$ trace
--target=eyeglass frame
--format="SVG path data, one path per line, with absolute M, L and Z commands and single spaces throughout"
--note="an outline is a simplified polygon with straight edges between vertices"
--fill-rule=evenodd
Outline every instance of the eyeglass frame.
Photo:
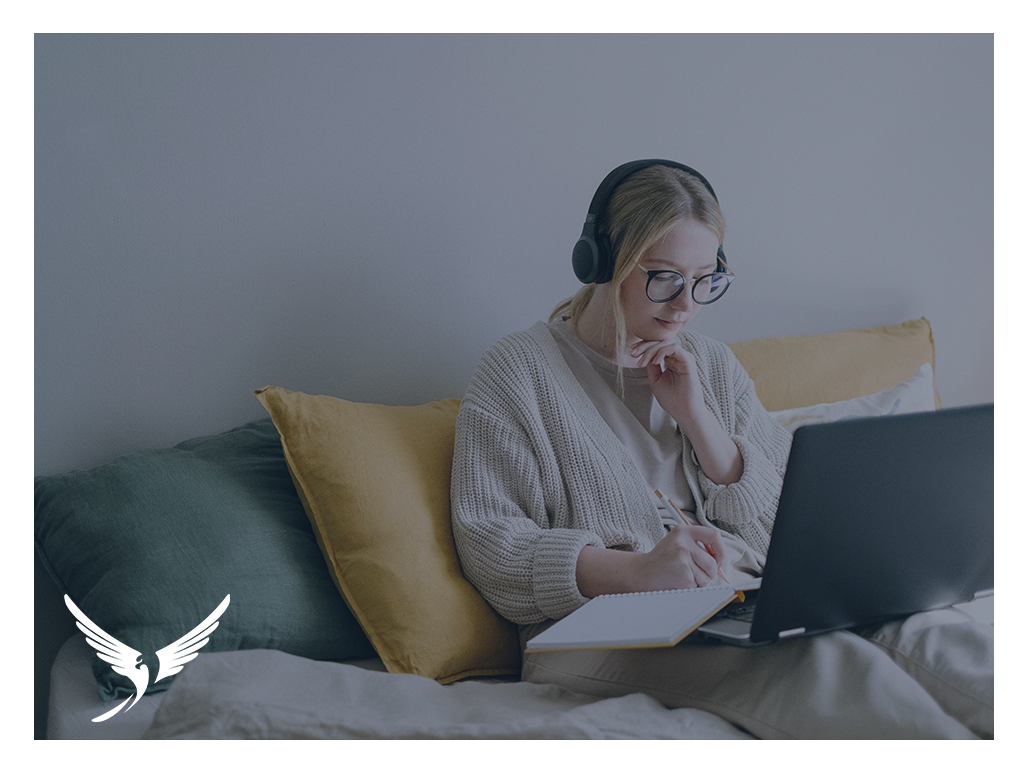
M 673 269 L 666 269 L 648 270 L 636 262 L 637 267 L 648 275 L 648 280 L 645 289 L 645 293 L 650 301 L 656 303 L 668 303 L 678 297 L 686 287 L 687 279 L 682 273 Z M 668 298 L 660 301 L 654 300 L 649 293 L 649 286 L 653 278 L 660 273 L 673 273 L 679 275 L 683 280 L 683 284 L 677 292 Z M 724 296 L 726 291 L 711 300 L 700 301 L 696 299 L 694 292 L 698 283 L 707 278 L 718 275 L 726 276 L 730 283 L 735 276 L 734 272 L 720 259 L 723 271 L 717 270 L 696 279 L 691 286 L 690 294 L 693 301 L 699 305 L 708 305 L 714 303 Z

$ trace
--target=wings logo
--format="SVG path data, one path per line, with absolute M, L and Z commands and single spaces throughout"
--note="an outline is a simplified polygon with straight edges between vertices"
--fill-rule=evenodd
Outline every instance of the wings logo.
M 77 621 L 77 627 L 85 633 L 88 642 L 97 652 L 98 658 L 112 664 L 112 670 L 132 680 L 136 692 L 113 709 L 93 719 L 92 722 L 102 722 L 117 714 L 128 701 L 133 701 L 125 710 L 129 711 L 144 694 L 149 684 L 149 669 L 142 661 L 142 654 L 107 633 L 93 622 L 65 595 L 65 603 Z M 155 683 L 182 670 L 184 665 L 195 658 L 199 650 L 208 643 L 210 634 L 218 627 L 218 619 L 229 605 L 230 599 L 228 594 L 214 611 L 201 623 L 182 637 L 156 652 L 159 665 Z

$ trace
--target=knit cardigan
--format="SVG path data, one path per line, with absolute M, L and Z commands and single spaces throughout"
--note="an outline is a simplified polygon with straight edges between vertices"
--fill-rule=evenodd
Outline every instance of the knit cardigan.
M 451 493 L 453 535 L 464 574 L 499 613 L 519 625 L 564 617 L 587 601 L 579 592 L 574 571 L 580 551 L 587 545 L 648 553 L 665 535 L 654 494 L 621 442 L 608 427 L 568 367 L 546 324 L 542 323 L 502 339 L 484 355 L 469 386 L 457 418 Z M 685 439 L 684 472 L 693 493 L 698 521 L 738 535 L 762 557 L 766 554 L 792 436 L 770 417 L 757 399 L 753 383 L 727 346 L 699 334 L 680 332 L 680 343 L 697 358 L 705 403 L 742 452 L 742 479 L 730 485 L 715 484 L 703 474 Z

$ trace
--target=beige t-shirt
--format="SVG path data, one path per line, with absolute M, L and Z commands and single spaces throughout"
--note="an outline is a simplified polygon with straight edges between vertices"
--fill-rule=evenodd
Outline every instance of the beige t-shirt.
M 580 340 L 568 321 L 558 320 L 548 326 L 566 362 L 601 416 L 625 447 L 651 488 L 660 490 L 684 512 L 689 523 L 698 523 L 692 516 L 696 507 L 685 475 L 682 455 L 689 446 L 672 417 L 661 407 L 651 391 L 645 368 L 623 368 L 623 398 L 619 397 L 618 366 L 600 355 Z M 723 568 L 730 582 L 740 582 L 761 574 L 762 563 L 741 538 L 723 531 L 721 536 L 726 552 Z M 667 529 L 677 521 L 655 497 Z

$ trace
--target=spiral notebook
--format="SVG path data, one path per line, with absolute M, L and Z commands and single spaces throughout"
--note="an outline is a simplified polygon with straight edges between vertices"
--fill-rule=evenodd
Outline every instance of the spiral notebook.
M 674 646 L 709 618 L 740 597 L 739 592 L 757 587 L 760 580 L 738 586 L 723 585 L 714 587 L 597 596 L 526 643 L 526 651 L 663 647 Z

